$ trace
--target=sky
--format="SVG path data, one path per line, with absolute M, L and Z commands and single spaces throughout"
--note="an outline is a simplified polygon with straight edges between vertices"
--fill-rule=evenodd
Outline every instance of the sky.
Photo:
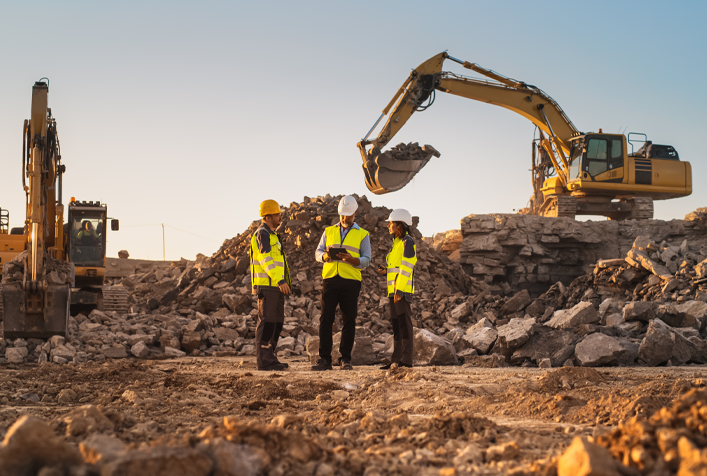
M 57 122 L 63 159 L 65 199 L 100 200 L 108 205 L 109 216 L 120 219 L 120 230 L 108 234 L 108 256 L 126 248 L 134 259 L 194 259 L 197 253 L 212 255 L 224 241 L 245 230 L 258 216 L 258 204 L 269 197 L 285 204 L 320 195 L 365 194 L 377 207 L 406 208 L 419 217 L 424 236 L 459 227 L 460 219 L 470 214 L 509 213 L 525 206 L 532 191 L 529 168 L 534 125 L 506 109 L 439 93 L 432 108 L 415 114 L 388 146 L 403 142 L 431 143 L 443 155 L 433 160 L 401 191 L 376 197 L 366 189 L 357 145 L 413 68 L 441 51 L 537 86 L 555 99 L 581 131 L 643 132 L 655 143 L 672 145 L 693 167 L 693 195 L 655 203 L 655 218 L 678 219 L 707 203 L 703 139 L 707 98 L 700 92 L 707 73 L 706 1 L 592 1 L 485 2 L 475 1 L 198 1 L 4 1 L 0 3 L 0 157 L 1 169 L 0 208 L 10 210 L 11 226 L 23 225 L 24 199 L 21 182 L 22 122 L 29 117 L 33 82 L 49 77 L 49 103 Z M 448 61 L 443 69 L 463 74 L 471 73 Z

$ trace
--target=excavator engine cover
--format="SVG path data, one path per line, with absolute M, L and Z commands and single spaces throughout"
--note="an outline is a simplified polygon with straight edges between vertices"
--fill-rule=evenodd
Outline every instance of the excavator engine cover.
M 19 283 L 11 283 L 2 286 L 2 297 L 4 308 L 4 335 L 5 339 L 32 338 L 47 339 L 55 335 L 67 336 L 70 296 L 70 287 L 66 285 L 49 285 L 43 296 L 43 312 L 27 312 L 26 299 L 31 296 L 24 291 Z

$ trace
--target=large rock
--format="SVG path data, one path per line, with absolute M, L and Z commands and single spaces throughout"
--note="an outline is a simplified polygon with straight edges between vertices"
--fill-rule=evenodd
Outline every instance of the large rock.
M 470 346 L 480 354 L 486 354 L 493 346 L 498 336 L 498 332 L 494 328 L 488 327 L 481 327 L 461 337 L 462 339 L 470 343 Z
M 231 341 L 235 341 L 239 338 L 239 334 L 237 330 L 224 327 L 215 327 L 212 329 L 217 339 L 222 342 L 230 340 Z
M 618 462 L 615 460 L 607 449 L 589 442 L 585 439 L 580 437 L 575 437 L 572 443 L 565 452 L 558 460 L 557 465 L 557 476 L 622 476 L 618 469 Z
M 182 334 L 181 347 L 187 352 L 191 352 L 200 348 L 202 340 L 201 333 L 196 331 L 187 331 Z
M 83 463 L 81 455 L 77 449 L 56 435 L 46 423 L 35 417 L 26 415 L 19 418 L 9 429 L 0 448 L 0 475 L 27 476 L 37 474 L 39 470 L 45 466 L 55 466 L 61 468 L 67 468 Z
M 251 297 L 247 295 L 235 294 L 225 294 L 222 298 L 222 303 L 234 312 L 240 314 L 248 312 L 252 309 L 252 301 Z
M 113 345 L 105 345 L 101 347 L 100 351 L 105 357 L 115 359 L 123 358 L 127 357 L 127 353 L 125 347 L 119 344 L 115 344 Z
M 707 323 L 707 302 L 697 301 L 691 301 L 674 306 L 678 316 L 681 320 L 679 327 L 691 327 L 698 330 L 703 329 Z
M 23 363 L 24 359 L 28 354 L 27 347 L 17 347 L 19 348 L 12 347 L 8 347 L 5 351 L 5 357 L 9 363 Z
M 656 317 L 653 304 L 652 302 L 638 301 L 627 303 L 623 310 L 623 318 L 625 322 L 634 321 L 641 321 L 648 322 Z
M 122 441 L 115 437 L 101 434 L 93 434 L 79 444 L 79 449 L 86 463 L 93 464 L 104 464 L 126 454 L 127 450 L 127 446 Z
M 574 353 L 576 343 L 579 338 L 574 332 L 567 330 L 557 330 L 544 327 L 541 327 L 539 332 L 535 334 L 522 346 L 514 351 L 510 359 L 511 363 L 516 364 L 521 364 L 527 360 L 537 363 L 544 359 L 550 358 L 552 367 L 559 367 L 563 365 L 565 361 L 571 358 Z
M 530 337 L 530 331 L 536 319 L 531 318 L 527 319 L 513 319 L 507 324 L 497 327 L 499 344 L 503 348 L 513 349 L 521 346 L 527 342 Z
M 147 346 L 144 342 L 138 342 L 131 347 L 131 354 L 136 357 L 142 359 L 146 358 L 150 352 Z
M 451 342 L 424 329 L 415 329 L 414 335 L 413 352 L 414 365 L 418 366 L 435 365 L 458 365 L 458 359 L 454 348 Z
M 578 362 L 585 367 L 593 367 L 612 364 L 619 360 L 626 352 L 619 339 L 605 335 L 601 333 L 595 333 L 589 335 L 577 344 L 575 348 L 575 355 Z
M 632 249 L 627 253 L 626 261 L 633 266 L 640 266 L 655 275 L 665 279 L 670 279 L 674 276 L 669 271 L 667 267 L 651 260 L 645 252 L 637 249 Z
M 589 302 L 580 302 L 572 308 L 567 310 L 559 310 L 554 313 L 552 318 L 545 324 L 546 326 L 558 329 L 565 329 L 577 327 L 583 324 L 593 324 L 599 322 L 600 318 L 593 305 Z
M 210 456 L 202 451 L 190 448 L 160 447 L 141 451 L 134 451 L 117 458 L 103 466 L 101 470 L 101 476 L 173 476 L 177 475 L 206 476 L 211 474 L 214 464 Z
M 373 338 L 369 329 L 362 327 L 357 327 L 352 354 L 352 365 L 369 365 L 377 363 L 379 360 L 373 349 Z M 341 333 L 339 332 L 333 336 L 332 360 L 335 365 L 338 362 L 341 355 L 339 352 L 339 347 L 341 339 Z M 318 347 L 316 353 L 318 354 Z
M 685 363 L 690 360 L 691 356 L 690 346 L 687 340 L 683 336 L 676 332 L 669 326 L 659 319 L 654 319 L 650 324 L 647 332 L 639 348 L 638 357 L 644 361 L 649 365 L 654 366 L 665 363 L 670 360 L 673 365 L 680 365 Z
M 222 438 L 216 438 L 211 440 L 206 444 L 199 445 L 199 449 L 210 454 L 216 463 L 216 467 L 213 476 L 255 476 L 262 473 L 262 469 L 264 465 L 263 459 L 259 454 L 262 450 L 244 444 L 236 445 Z
M 528 291 L 525 289 L 518 292 L 501 307 L 501 312 L 503 315 L 507 315 L 515 313 L 524 309 L 531 303 L 531 298 Z

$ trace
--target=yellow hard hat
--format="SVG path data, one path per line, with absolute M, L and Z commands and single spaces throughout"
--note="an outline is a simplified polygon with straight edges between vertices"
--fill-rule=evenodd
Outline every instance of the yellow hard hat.
M 259 212 L 261 217 L 268 215 L 275 214 L 280 214 L 280 209 L 279 204 L 275 200 L 269 199 L 262 202 L 260 206 Z

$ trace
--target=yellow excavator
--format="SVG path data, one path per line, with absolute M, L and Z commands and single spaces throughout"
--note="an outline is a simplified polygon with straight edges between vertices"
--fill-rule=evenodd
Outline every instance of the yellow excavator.
M 103 286 L 105 271 L 105 241 L 107 213 L 106 206 L 95 202 L 77 202 L 72 198 L 68 212 L 68 223 L 64 225 L 64 205 L 62 199 L 62 176 L 66 169 L 62 163 L 56 123 L 48 106 L 48 83 L 41 80 L 34 84 L 32 92 L 31 118 L 24 123 L 22 166 L 22 180 L 26 198 L 26 218 L 24 227 L 9 230 L 9 215 L 4 209 L 0 214 L 0 270 L 18 260 L 19 270 L 11 276 L 4 272 L 0 292 L 0 315 L 3 319 L 4 338 L 47 338 L 53 335 L 66 336 L 70 304 L 87 304 L 100 309 L 123 311 L 127 310 L 127 294 L 122 287 Z M 112 219 L 111 228 L 117 230 L 120 223 Z M 72 286 L 79 287 L 72 293 Z
M 690 163 L 681 161 L 673 146 L 653 144 L 643 133 L 611 134 L 602 132 L 583 133 L 578 130 L 557 103 L 540 89 L 524 82 L 509 78 L 470 62 L 457 59 L 443 52 L 422 63 L 410 74 L 366 136 L 357 144 L 363 159 L 363 168 L 367 187 L 375 194 L 384 194 L 401 189 L 427 164 L 431 157 L 413 160 L 397 160 L 382 150 L 415 112 L 424 111 L 433 104 L 436 92 L 442 92 L 506 108 L 523 116 L 537 126 L 539 137 L 533 140 L 532 169 L 533 194 L 528 205 L 521 213 L 545 216 L 573 218 L 577 215 L 600 215 L 613 219 L 644 219 L 653 217 L 653 201 L 687 196 L 692 193 L 692 176 Z M 443 70 L 443 63 L 448 59 L 488 79 L 474 79 Z M 390 115 L 375 140 L 369 138 L 383 118 Z M 634 144 L 642 147 L 634 152 Z

